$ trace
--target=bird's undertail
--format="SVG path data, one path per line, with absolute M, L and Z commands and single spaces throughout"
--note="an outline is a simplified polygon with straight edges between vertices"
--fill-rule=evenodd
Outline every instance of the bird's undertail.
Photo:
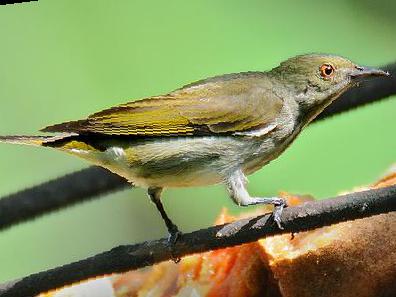
M 58 141 L 71 136 L 70 134 L 64 134 L 66 135 L 46 136 L 0 136 L 0 143 L 20 144 L 23 145 L 42 146 L 52 142 Z

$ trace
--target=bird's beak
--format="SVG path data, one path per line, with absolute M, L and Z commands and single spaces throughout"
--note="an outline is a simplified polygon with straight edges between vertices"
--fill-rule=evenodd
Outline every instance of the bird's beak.
M 378 69 L 373 68 L 356 66 L 354 70 L 352 71 L 350 75 L 352 78 L 356 78 L 372 76 L 388 76 L 390 75 L 389 72 L 388 72 Z

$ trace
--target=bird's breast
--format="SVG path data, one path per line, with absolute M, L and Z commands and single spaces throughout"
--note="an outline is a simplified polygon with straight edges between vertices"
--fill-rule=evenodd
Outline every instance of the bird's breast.
M 243 167 L 245 174 L 250 174 L 258 170 L 279 156 L 283 152 L 284 152 L 300 133 L 304 125 L 299 120 L 299 108 L 293 99 L 284 104 L 283 108 L 276 120 L 276 128 L 272 130 L 269 134 L 262 138 L 256 139 L 257 145 L 254 145 L 256 149 L 246 161 Z

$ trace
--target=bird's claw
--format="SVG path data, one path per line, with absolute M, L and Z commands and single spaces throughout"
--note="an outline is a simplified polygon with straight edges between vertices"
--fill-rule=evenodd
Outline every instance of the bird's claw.
M 171 259 L 176 263 L 180 262 L 180 258 L 181 257 L 175 256 L 175 245 L 180 237 L 182 236 L 182 232 L 178 230 L 177 226 L 173 224 L 172 228 L 169 229 L 169 234 L 167 242 L 168 248 L 170 252 L 171 256 Z
M 279 199 L 279 200 L 274 203 L 274 207 L 273 216 L 274 220 L 277 225 L 279 229 L 283 230 L 284 229 L 282 225 L 281 224 L 281 216 L 284 208 L 288 206 L 286 201 L 284 199 L 280 198 Z

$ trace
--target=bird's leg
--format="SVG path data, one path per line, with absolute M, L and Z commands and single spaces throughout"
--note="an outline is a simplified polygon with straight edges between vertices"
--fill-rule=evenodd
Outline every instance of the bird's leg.
M 148 194 L 151 200 L 156 206 L 161 215 L 161 216 L 165 223 L 169 233 L 168 242 L 169 243 L 171 247 L 175 244 L 177 240 L 182 233 L 178 230 L 178 228 L 167 215 L 161 201 L 161 196 L 162 188 L 150 187 L 148 190 Z
M 285 200 L 281 198 L 277 197 L 251 197 L 246 189 L 246 184 L 247 180 L 241 169 L 230 175 L 226 181 L 227 188 L 231 197 L 235 203 L 241 206 L 246 206 L 260 204 L 273 204 L 274 206 L 273 216 L 274 220 L 280 229 L 284 229 L 281 225 L 281 216 L 283 209 L 287 204 Z

